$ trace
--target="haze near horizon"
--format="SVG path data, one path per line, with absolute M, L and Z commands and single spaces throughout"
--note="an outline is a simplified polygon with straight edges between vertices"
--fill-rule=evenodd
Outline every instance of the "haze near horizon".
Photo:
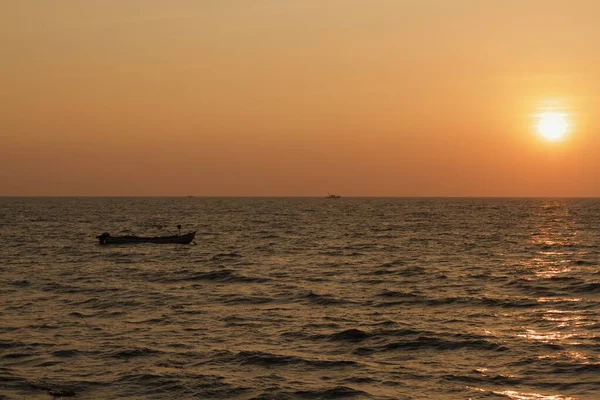
M 0 195 L 323 196 L 330 192 L 350 196 L 535 196 L 600 197 L 599 121 L 596 110 L 600 109 L 600 27 L 597 23 L 600 3 L 591 0 L 557 1 L 398 0 L 210 1 L 109 0 L 101 2 L 9 0 L 0 3 L 0 46 L 4 61 L 0 66 L 4 95 L 0 99 Z

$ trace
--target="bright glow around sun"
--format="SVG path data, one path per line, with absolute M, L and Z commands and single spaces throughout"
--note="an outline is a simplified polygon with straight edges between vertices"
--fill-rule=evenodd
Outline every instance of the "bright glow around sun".
M 566 114 L 555 112 L 545 112 L 538 115 L 538 119 L 536 127 L 538 134 L 539 134 L 546 139 L 552 141 L 560 141 L 565 137 L 569 130 L 569 126 Z

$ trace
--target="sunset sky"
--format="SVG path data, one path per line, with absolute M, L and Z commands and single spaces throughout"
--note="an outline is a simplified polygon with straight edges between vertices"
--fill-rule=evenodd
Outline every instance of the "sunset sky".
M 600 1 L 590 0 L 16 0 L 0 1 L 0 195 L 324 196 L 328 193 L 357 196 L 600 196 Z M 539 127 L 543 113 L 561 118 L 567 129 L 558 141 L 544 138 Z

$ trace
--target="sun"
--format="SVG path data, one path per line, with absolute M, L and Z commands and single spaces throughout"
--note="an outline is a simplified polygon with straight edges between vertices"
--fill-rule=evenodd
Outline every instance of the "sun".
M 555 112 L 545 112 L 538 114 L 538 119 L 536 127 L 538 134 L 550 141 L 559 141 L 565 138 L 569 130 L 569 126 L 566 114 Z

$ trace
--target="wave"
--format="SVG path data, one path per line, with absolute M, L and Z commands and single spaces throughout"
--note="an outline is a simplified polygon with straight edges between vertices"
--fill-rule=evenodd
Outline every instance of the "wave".
M 29 387 L 33 389 L 45 391 L 54 398 L 61 397 L 71 397 L 76 396 L 77 392 L 74 388 L 61 384 L 51 383 L 46 381 L 40 380 L 41 381 L 27 382 Z
M 377 307 L 390 307 L 398 305 L 417 303 L 429 306 L 463 305 L 468 306 L 475 306 L 480 305 L 485 306 L 507 308 L 522 308 L 535 307 L 540 304 L 538 300 L 532 298 L 526 297 L 521 298 L 509 297 L 498 298 L 482 296 L 476 297 L 444 297 L 436 298 L 410 292 L 392 291 L 385 289 L 376 295 L 385 298 L 393 299 L 396 301 L 390 301 L 373 304 Z
M 475 375 L 457 375 L 452 374 L 448 375 L 445 375 L 441 377 L 444 380 L 465 383 L 476 385 L 494 384 L 499 385 L 506 385 L 510 386 L 519 385 L 523 382 L 523 379 L 518 378 L 514 376 L 506 375 L 489 375 L 485 374 Z
M 226 269 L 221 270 L 216 270 L 205 272 L 192 272 L 188 270 L 180 271 L 176 273 L 177 277 L 163 277 L 157 278 L 157 281 L 170 283 L 177 282 L 210 281 L 223 282 L 236 283 L 234 282 L 245 283 L 262 283 L 267 282 L 271 279 L 263 277 L 249 277 L 239 274 L 234 271 Z
M 67 350 L 62 350 L 54 351 L 52 354 L 53 357 L 64 358 L 76 357 L 82 353 L 78 350 L 74 349 L 69 349 Z
M 152 318 L 140 320 L 135 320 L 127 321 L 128 323 L 135 324 L 141 324 L 160 325 L 171 324 L 171 320 L 163 316 L 164 317 L 158 318 Z
M 265 304 L 270 303 L 275 300 L 269 297 L 257 296 L 242 295 L 236 296 L 231 296 L 227 295 L 222 303 L 231 305 L 240 304 Z
M 343 299 L 336 298 L 332 296 L 328 295 L 323 295 L 317 294 L 311 291 L 301 297 L 302 299 L 306 299 L 313 303 L 320 305 L 334 305 L 351 303 L 350 301 Z
M 123 350 L 115 351 L 110 354 L 110 357 L 116 358 L 127 359 L 142 357 L 152 356 L 163 353 L 160 351 L 148 348 L 134 348 L 132 349 L 127 349 Z
M 29 353 L 20 353 L 16 352 L 18 353 L 7 353 L 1 356 L 2 359 L 16 359 L 23 358 L 32 357 L 33 355 Z
M 374 349 L 381 351 L 404 350 L 422 350 L 426 349 L 445 350 L 469 349 L 476 350 L 504 351 L 508 350 L 505 346 L 486 340 L 481 339 L 465 340 L 447 340 L 434 337 L 421 336 L 413 340 L 398 341 L 386 344 Z
M 349 329 L 333 334 L 329 335 L 329 340 L 334 341 L 345 341 L 358 342 L 366 339 L 372 336 L 371 334 L 366 332 L 359 329 Z
M 159 374 L 155 373 L 125 374 L 120 376 L 117 382 L 124 388 L 120 392 L 120 396 L 114 397 L 127 397 L 138 398 L 142 397 L 154 398 L 158 397 L 163 398 L 199 398 L 222 399 L 236 398 L 246 393 L 249 389 L 234 386 L 226 382 L 224 378 L 218 375 L 209 375 L 194 373 L 187 373 L 179 372 L 177 373 L 169 373 Z
M 31 285 L 31 282 L 27 280 L 16 280 L 14 281 L 10 281 L 9 284 L 14 286 L 21 287 L 26 287 Z
M 141 308 L 144 304 L 138 301 L 132 300 L 105 299 L 103 299 L 96 297 L 92 297 L 85 300 L 77 301 L 71 303 L 71 306 L 84 306 L 90 309 L 104 310 L 112 308 L 121 307 L 127 307 L 136 309 Z
M 594 282 L 588 283 L 581 281 L 576 284 L 570 285 L 569 289 L 576 293 L 586 293 L 595 294 L 600 293 L 600 282 Z
M 418 276 L 416 277 L 421 277 L 426 274 L 426 271 L 424 267 L 418 266 L 412 266 L 410 267 L 406 267 L 398 271 L 398 274 L 402 276 L 409 277 Z
M 280 355 L 267 352 L 255 351 L 242 351 L 234 354 L 229 352 L 218 355 L 212 362 L 225 363 L 232 363 L 242 365 L 254 365 L 268 367 L 274 366 L 295 365 L 304 365 L 316 368 L 326 368 L 355 367 L 359 365 L 356 361 L 336 360 L 307 359 L 302 357 L 289 355 Z
M 415 299 L 423 299 L 423 297 L 419 295 L 413 293 L 396 291 L 385 289 L 384 289 L 379 293 L 377 295 L 378 297 L 391 298 Z
M 369 393 L 359 390 L 344 386 L 338 386 L 328 389 L 315 390 L 301 391 L 297 391 L 293 394 L 302 398 L 311 399 L 329 399 L 348 398 L 359 397 L 357 396 L 366 397 L 372 397 Z
M 10 340 L 11 341 L 0 341 L 0 349 L 4 350 L 31 346 L 31 344 L 18 341 L 14 341 Z
M 216 254 L 210 258 L 213 261 L 225 260 L 232 259 L 237 259 L 242 258 L 244 257 L 240 254 L 236 252 L 232 252 L 228 253 L 220 253 Z

